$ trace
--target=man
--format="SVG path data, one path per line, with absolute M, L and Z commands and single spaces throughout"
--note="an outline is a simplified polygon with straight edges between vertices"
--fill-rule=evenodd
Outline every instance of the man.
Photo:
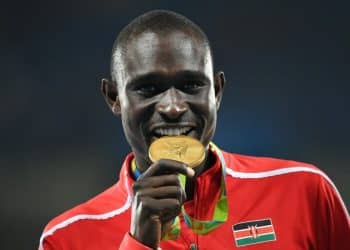
M 122 167 L 118 183 L 94 198 L 60 215 L 47 225 L 40 240 L 40 249 L 158 249 L 236 249 L 241 246 L 247 249 L 350 249 L 350 220 L 345 207 L 335 187 L 325 174 L 310 164 L 276 159 L 245 156 L 223 152 L 211 142 L 216 127 L 217 111 L 220 105 L 225 79 L 223 72 L 214 73 L 212 55 L 208 40 L 199 27 L 181 15 L 167 11 L 152 11 L 137 18 L 122 30 L 113 46 L 111 64 L 111 80 L 103 79 L 101 85 L 103 95 L 113 114 L 121 118 L 125 135 L 133 151 L 127 156 Z M 151 143 L 165 136 L 180 136 L 197 139 L 205 148 L 204 160 L 193 169 L 183 162 L 166 159 L 151 161 L 149 153 Z

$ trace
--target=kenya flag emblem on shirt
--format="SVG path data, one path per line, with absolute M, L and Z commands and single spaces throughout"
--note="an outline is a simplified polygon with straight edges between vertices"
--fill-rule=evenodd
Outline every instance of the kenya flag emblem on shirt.
M 271 219 L 262 219 L 259 220 L 243 222 L 233 225 L 233 230 L 236 246 L 239 247 L 254 244 L 262 243 L 270 241 L 275 241 L 276 237 L 272 223 Z

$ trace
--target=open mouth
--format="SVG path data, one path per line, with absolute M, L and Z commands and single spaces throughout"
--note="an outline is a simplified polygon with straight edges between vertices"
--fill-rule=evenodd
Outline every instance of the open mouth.
M 194 128 L 189 126 L 186 126 L 182 127 L 160 127 L 153 130 L 153 133 L 155 137 L 170 136 L 188 135 L 193 129 Z
M 192 128 L 193 127 L 174 127 L 172 128 L 156 128 L 153 132 L 156 137 L 169 136 L 186 135 L 191 132 Z

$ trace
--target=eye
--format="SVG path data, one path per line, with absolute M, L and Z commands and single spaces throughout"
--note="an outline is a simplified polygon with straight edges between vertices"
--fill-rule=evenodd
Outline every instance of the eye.
M 202 86 L 203 86 L 203 83 L 196 81 L 190 81 L 186 82 L 183 86 L 183 89 L 189 91 L 197 90 L 198 89 Z
M 136 90 L 139 95 L 148 96 L 154 95 L 157 91 L 157 89 L 155 85 L 151 84 L 144 84 L 146 85 L 142 85 L 138 87 L 137 88 Z

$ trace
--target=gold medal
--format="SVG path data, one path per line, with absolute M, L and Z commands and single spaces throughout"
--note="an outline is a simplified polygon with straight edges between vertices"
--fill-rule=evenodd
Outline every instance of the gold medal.
M 188 165 L 189 167 L 194 168 L 200 165 L 204 161 L 205 157 L 205 150 L 203 145 L 197 140 L 191 137 L 187 136 L 165 136 L 156 140 L 150 145 L 149 152 L 149 157 L 152 162 L 157 161 L 161 159 L 167 159 L 179 161 L 184 163 Z

